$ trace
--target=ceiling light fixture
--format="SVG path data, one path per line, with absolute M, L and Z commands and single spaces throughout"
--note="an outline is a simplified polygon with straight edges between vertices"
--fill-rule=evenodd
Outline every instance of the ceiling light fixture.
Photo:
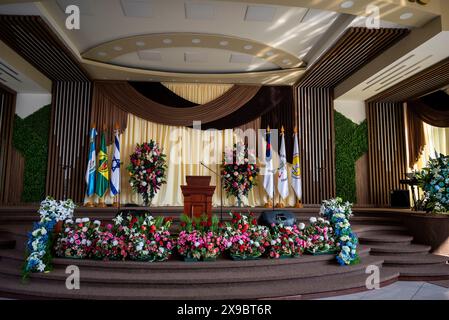
M 222 46 L 226 46 L 230 43 L 227 41 L 221 41 L 218 43 Z
M 413 17 L 413 13 L 407 12 L 408 13 L 404 13 L 400 15 L 400 19 L 403 20 L 407 20 Z
M 201 40 L 196 38 L 197 39 L 192 39 L 192 43 L 197 44 L 201 42 Z
M 354 1 L 343 1 L 345 2 L 341 3 L 340 7 L 344 9 L 348 9 L 352 7 L 353 7 L 354 3 Z
M 136 45 L 140 47 L 145 46 L 145 42 L 141 41 L 137 41 L 136 44 Z
M 269 51 L 264 54 L 267 56 L 272 56 L 275 54 L 271 51 Z
M 253 48 L 253 46 L 251 45 L 245 45 L 244 48 L 245 50 L 249 50 Z
M 116 51 L 120 51 L 124 49 L 120 46 L 114 46 L 114 48 L 112 48 Z
M 168 39 L 164 39 L 163 42 L 165 44 L 171 44 L 172 42 L 172 40 L 167 38 Z
M 99 56 L 103 57 L 107 55 L 107 53 L 102 51 L 101 51 L 97 53 L 98 55 Z

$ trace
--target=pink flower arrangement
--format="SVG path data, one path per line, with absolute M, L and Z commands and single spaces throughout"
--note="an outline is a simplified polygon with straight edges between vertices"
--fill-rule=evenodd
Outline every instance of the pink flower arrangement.
M 231 223 L 226 223 L 226 228 L 224 232 L 224 237 L 226 240 L 226 246 L 228 251 L 232 258 L 236 260 L 253 259 L 257 258 L 264 254 L 270 245 L 269 238 L 269 230 L 264 226 L 257 225 L 257 221 L 251 213 L 249 216 L 238 213 L 231 213 L 232 217 Z
M 271 237 L 270 242 L 269 257 L 276 259 L 283 257 L 296 257 L 302 255 L 309 246 L 310 244 L 309 240 L 304 235 L 300 229 L 297 225 L 289 226 L 277 225 L 273 224 L 271 227 Z
M 63 226 L 63 229 L 56 241 L 55 246 L 55 252 L 58 257 L 75 258 L 81 259 L 89 257 L 92 249 L 92 241 L 100 226 L 100 222 L 98 221 L 91 222 L 88 218 L 79 218 L 74 221 L 70 219 L 66 220 Z
M 110 260 L 124 260 L 128 256 L 126 243 L 123 236 L 118 236 L 114 234 L 113 229 L 111 224 L 108 224 L 105 230 L 99 231 L 96 235 L 96 237 L 93 242 L 92 248 L 91 257 L 95 259 Z
M 177 241 L 177 245 L 178 253 L 186 260 L 214 260 L 223 252 L 226 247 L 226 242 L 222 235 L 220 225 L 216 216 L 209 219 L 205 216 L 199 218 L 191 219 L 186 216 L 182 216 L 181 219 L 182 220 L 181 225 L 182 230 L 179 235 Z
M 305 234 L 309 241 L 310 245 L 307 250 L 313 254 L 317 254 L 334 253 L 336 249 L 336 244 L 333 229 L 329 221 L 319 218 L 312 217 L 310 220 L 310 224 L 305 230 Z

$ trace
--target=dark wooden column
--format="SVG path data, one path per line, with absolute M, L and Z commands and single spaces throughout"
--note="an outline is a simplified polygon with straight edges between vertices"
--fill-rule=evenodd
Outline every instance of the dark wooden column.
M 10 167 L 12 156 L 12 142 L 14 118 L 16 105 L 16 93 L 4 86 L 0 84 L 0 203 L 4 204 L 8 202 L 8 197 L 9 193 L 8 191 L 11 181 Z
M 367 103 L 366 108 L 367 114 L 369 141 L 369 150 L 368 155 L 369 159 L 370 195 L 371 203 L 379 206 L 388 206 L 390 203 L 390 190 L 401 189 L 400 179 L 405 179 L 405 175 L 407 171 L 407 163 L 404 120 L 404 112 L 402 103 Z

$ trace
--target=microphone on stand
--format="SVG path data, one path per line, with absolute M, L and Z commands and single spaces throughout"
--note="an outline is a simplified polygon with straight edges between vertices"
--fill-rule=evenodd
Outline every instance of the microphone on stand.
M 223 209 L 222 184 L 222 178 L 223 178 L 220 174 L 220 221 L 223 222 Z M 207 169 L 213 173 L 217 176 L 219 176 L 219 174 L 207 166 L 201 161 L 200 160 L 200 164 Z

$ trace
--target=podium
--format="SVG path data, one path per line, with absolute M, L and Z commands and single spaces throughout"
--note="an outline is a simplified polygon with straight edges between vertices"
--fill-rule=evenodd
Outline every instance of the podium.
M 211 176 L 186 176 L 187 185 L 182 185 L 181 188 L 184 198 L 184 214 L 185 214 L 191 217 L 198 217 L 206 213 L 209 218 L 212 214 L 212 197 L 214 193 L 216 186 L 210 186 Z

